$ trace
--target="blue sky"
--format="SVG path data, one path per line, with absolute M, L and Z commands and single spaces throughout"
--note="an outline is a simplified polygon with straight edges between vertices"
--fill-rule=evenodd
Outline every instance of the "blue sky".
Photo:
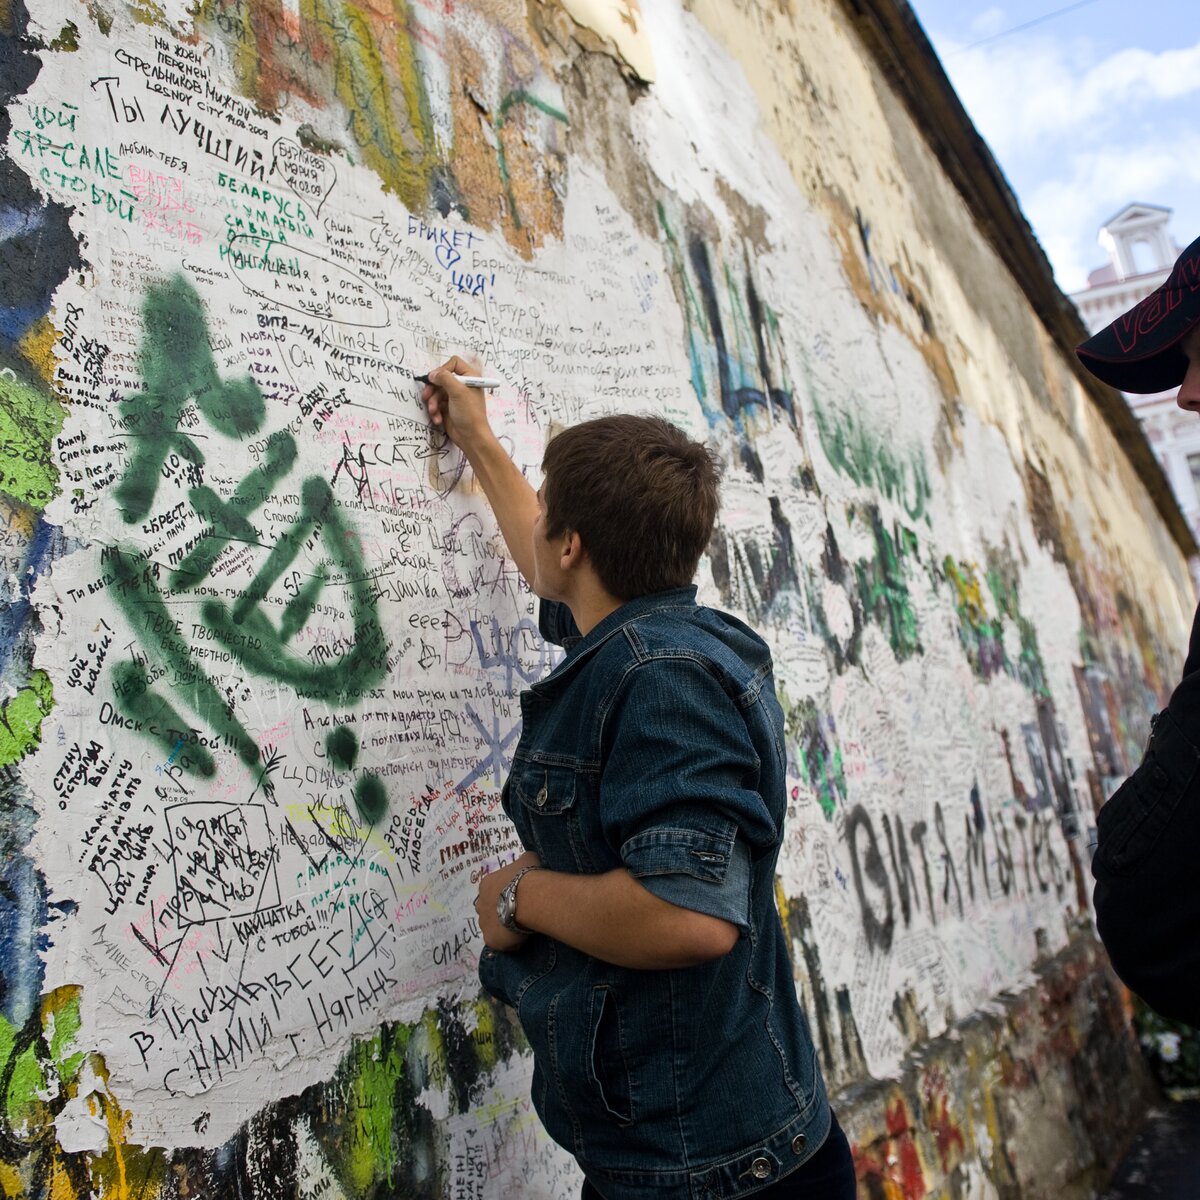
M 1194 0 L 1093 0 L 1024 31 L 994 37 L 1066 6 L 1071 0 L 910 0 L 964 104 L 1009 180 L 1065 291 L 1084 287 L 1088 270 L 1107 262 L 1097 237 L 1100 224 L 1133 200 L 1174 209 L 1170 229 L 1177 243 L 1184 246 L 1200 235 L 1200 5 Z

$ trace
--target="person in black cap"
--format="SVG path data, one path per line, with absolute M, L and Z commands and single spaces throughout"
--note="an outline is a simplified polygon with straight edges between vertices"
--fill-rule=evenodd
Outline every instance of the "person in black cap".
M 1150 739 L 1142 763 L 1101 809 L 1098 818 L 1098 842 L 1092 865 L 1098 933 L 1121 980 L 1162 1015 L 1200 1027 L 1200 612 L 1198 608 L 1181 680 L 1164 710 L 1152 719 Z M 1200 242 L 1197 238 L 1180 256 L 1164 284 L 1077 348 L 1078 358 L 1092 374 L 1122 391 L 1143 394 L 1179 389 L 1176 403 L 1186 410 L 1200 412 Z

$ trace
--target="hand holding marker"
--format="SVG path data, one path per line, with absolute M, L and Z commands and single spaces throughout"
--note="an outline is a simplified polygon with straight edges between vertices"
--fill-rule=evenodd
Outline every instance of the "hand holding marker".
M 486 390 L 503 386 L 503 380 L 481 377 L 481 364 L 475 360 L 454 356 L 422 376 L 413 375 L 415 381 L 423 384 L 421 400 L 427 411 L 433 429 L 443 434 L 469 457 L 473 444 L 489 441 L 491 433 L 487 412 Z

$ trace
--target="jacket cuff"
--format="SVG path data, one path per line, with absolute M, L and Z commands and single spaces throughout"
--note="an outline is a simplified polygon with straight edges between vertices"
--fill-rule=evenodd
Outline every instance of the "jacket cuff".
M 629 839 L 622 848 L 622 858 L 633 876 L 652 894 L 674 905 L 721 919 L 747 930 L 750 924 L 751 855 L 745 842 L 718 838 L 688 830 L 659 829 L 645 832 Z

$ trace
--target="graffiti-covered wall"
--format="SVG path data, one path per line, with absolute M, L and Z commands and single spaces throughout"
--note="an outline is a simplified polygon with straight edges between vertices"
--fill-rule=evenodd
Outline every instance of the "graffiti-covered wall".
M 1190 591 L 1184 560 L 1128 458 L 834 1 L 789 5 L 562 0 L 164 0 L 8 0 L 0 132 L 0 537 L 4 558 L 0 1039 L 0 1189 L 8 1197 L 556 1197 L 574 1194 L 576 1169 L 542 1134 L 527 1099 L 531 1063 L 517 1027 L 475 982 L 480 939 L 470 903 L 479 874 L 519 852 L 499 796 L 519 728 L 519 691 L 556 662 L 471 471 L 427 426 L 410 374 L 466 350 L 503 380 L 492 407 L 501 437 L 532 480 L 553 429 L 607 411 L 658 411 L 714 444 L 726 464 L 723 513 L 700 579 L 704 597 L 749 619 L 772 643 L 787 721 L 791 820 L 777 889 L 813 1031 L 856 1147 L 864 1194 L 1028 1194 L 1086 1171 L 1103 1128 L 1102 1082 L 1131 1063 L 1120 1006 L 1086 916 L 1087 845 L 1097 802 L 1130 765 L 1181 658 Z

